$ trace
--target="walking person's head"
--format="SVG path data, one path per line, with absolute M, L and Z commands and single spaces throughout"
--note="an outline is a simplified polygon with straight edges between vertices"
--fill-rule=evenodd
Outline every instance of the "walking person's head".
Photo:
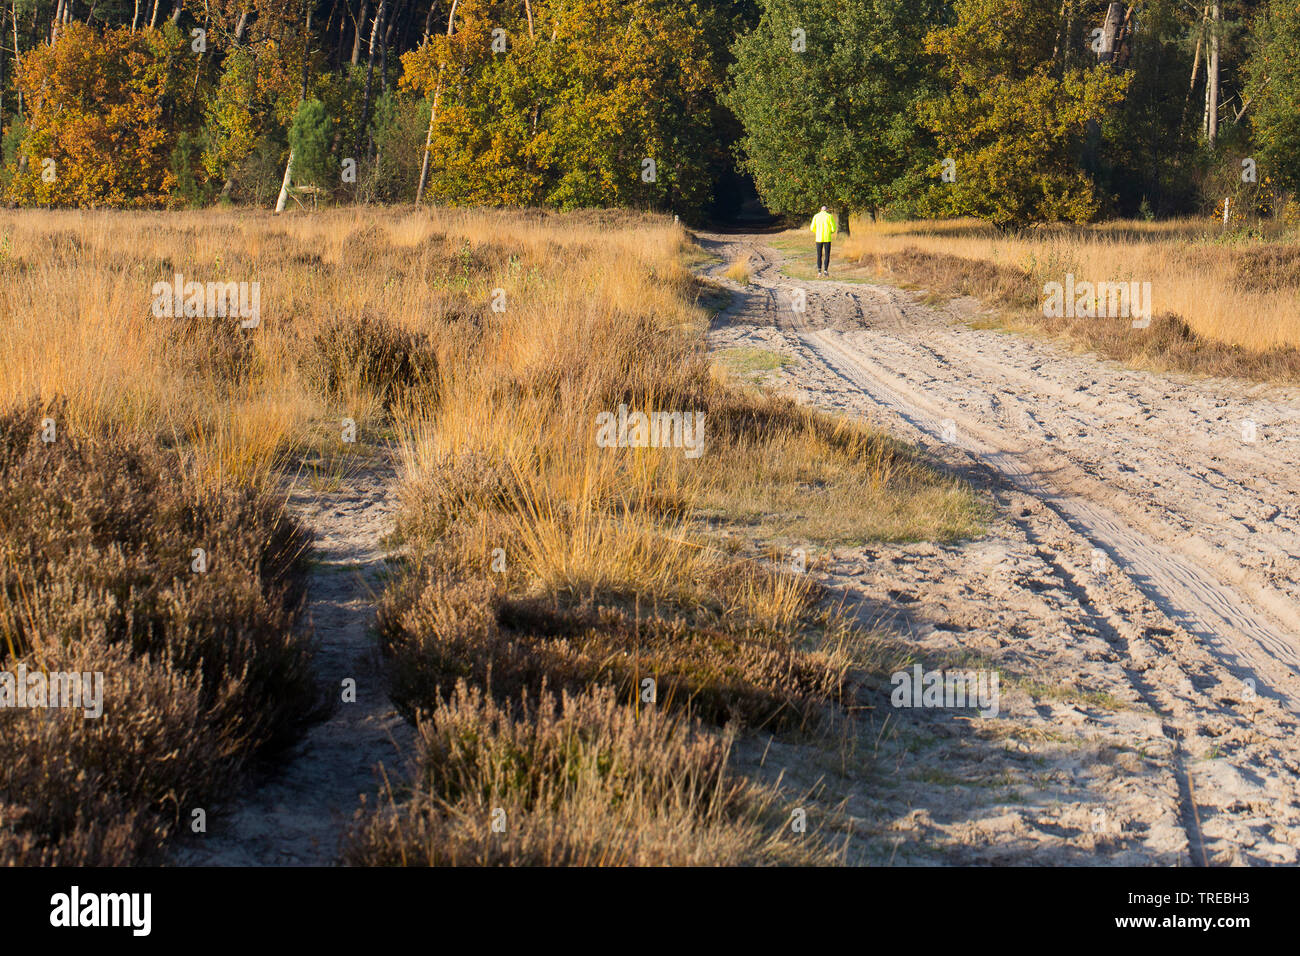
M 824 205 L 820 207 L 820 212 L 824 213 L 828 211 L 826 206 Z

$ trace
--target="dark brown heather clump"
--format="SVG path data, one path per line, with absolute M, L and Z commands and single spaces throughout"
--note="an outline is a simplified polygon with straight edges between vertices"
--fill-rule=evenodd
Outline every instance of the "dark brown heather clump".
M 0 414 L 0 671 L 102 673 L 102 716 L 88 717 L 84 708 L 0 707 L 0 864 L 126 864 L 149 858 L 192 812 L 225 791 L 253 754 L 291 740 L 314 705 L 308 640 L 293 628 L 302 600 L 302 555 L 308 543 L 307 534 L 262 493 L 250 490 L 201 491 L 173 451 L 118 438 L 86 440 L 58 431 L 60 410 L 31 406 Z M 55 441 L 42 440 L 42 419 L 54 419 Z
M 351 865 L 434 866 L 592 866 L 826 864 L 837 862 L 837 855 L 820 838 L 806 839 L 792 833 L 771 795 L 727 770 L 729 741 L 699 732 L 698 725 L 655 708 L 636 710 L 623 705 L 609 687 L 503 703 L 460 681 L 419 723 L 414 778 L 403 804 L 388 794 L 377 812 L 357 817 L 343 859 Z
M 345 395 L 349 384 L 373 392 L 385 407 L 389 407 L 405 392 L 420 386 L 428 388 L 437 384 L 437 353 L 427 336 L 411 332 L 380 316 L 363 315 L 334 318 L 316 332 L 302 358 L 304 374 L 316 389 L 328 398 L 336 398 Z

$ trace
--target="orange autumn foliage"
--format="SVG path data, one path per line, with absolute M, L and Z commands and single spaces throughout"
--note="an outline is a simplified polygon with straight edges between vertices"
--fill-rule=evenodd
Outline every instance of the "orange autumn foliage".
M 8 191 L 10 201 L 25 204 L 126 207 L 156 205 L 164 201 L 175 180 L 168 168 L 180 117 L 194 110 L 199 99 L 195 80 L 198 54 L 191 51 L 189 40 L 175 27 L 134 31 L 126 27 L 98 32 L 79 22 L 66 25 L 53 45 L 42 45 L 22 54 L 15 77 L 29 107 L 20 158 Z

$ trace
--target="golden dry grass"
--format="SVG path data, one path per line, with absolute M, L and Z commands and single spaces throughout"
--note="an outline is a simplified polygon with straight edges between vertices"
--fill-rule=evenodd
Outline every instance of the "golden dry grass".
M 751 274 L 749 257 L 746 255 L 739 256 L 732 261 L 724 272 L 725 276 L 741 284 L 748 284 Z
M 28 400 L 66 399 L 66 426 L 80 433 L 129 432 L 183 442 L 207 475 L 256 482 L 319 421 L 347 414 L 363 432 L 382 417 L 375 389 L 355 381 L 326 396 L 312 386 L 303 359 L 310 356 L 312 339 L 338 317 L 376 316 L 399 328 L 438 336 L 437 348 L 453 348 L 466 313 L 486 311 L 490 288 L 484 274 L 505 264 L 506 254 L 481 238 L 482 231 L 460 214 L 379 216 L 354 210 L 325 216 L 276 219 L 257 211 L 174 213 L 0 211 L 0 234 L 8 238 L 0 265 L 0 346 L 0 406 Z M 222 319 L 193 332 L 187 320 L 158 319 L 151 314 L 152 284 L 177 274 L 196 281 L 258 282 L 261 286 L 261 327 L 247 330 Z
M 1042 281 L 1062 281 L 1067 272 L 1090 280 L 1152 282 L 1153 314 L 1174 313 L 1199 335 L 1257 352 L 1283 346 L 1300 346 L 1300 309 L 1296 309 L 1296 291 L 1300 284 L 1300 259 L 1270 289 L 1267 277 L 1244 270 L 1256 245 L 1213 245 L 1217 231 L 1202 220 L 1154 223 L 1122 222 L 1089 227 L 1051 227 L 1016 236 L 1004 236 L 970 222 L 938 223 L 925 228 L 914 224 L 861 224 L 841 246 L 846 257 L 877 252 L 899 252 L 908 246 L 1021 269 L 1033 276 L 1040 303 Z M 1286 236 L 1278 226 L 1278 240 Z
M 395 445 L 403 471 L 399 543 L 410 563 L 382 598 L 381 632 L 398 665 L 397 692 L 408 714 L 435 710 L 463 677 L 507 703 L 549 687 L 580 695 L 603 686 L 627 702 L 649 675 L 660 684 L 659 705 L 711 722 L 807 728 L 846 691 L 845 627 L 827 618 L 811 578 L 766 563 L 759 539 L 745 558 L 718 549 L 711 531 L 719 516 L 745 524 L 753 514 L 795 507 L 810 482 L 824 488 L 854 537 L 949 537 L 978 528 L 978 504 L 970 491 L 925 469 L 907 450 L 868 430 L 835 423 L 773 398 L 738 390 L 716 371 L 702 346 L 708 315 L 698 304 L 686 234 L 667 219 L 615 212 L 571 213 L 347 209 L 277 218 L 251 211 L 187 213 L 0 212 L 4 257 L 0 264 L 0 407 L 32 401 L 55 412 L 66 435 L 170 446 L 198 491 L 275 486 L 286 469 L 344 482 L 378 441 Z M 150 312 L 153 284 L 180 272 L 187 280 L 261 283 L 261 323 L 242 330 L 237 319 L 159 319 Z M 618 408 L 705 415 L 701 456 L 679 447 L 602 447 L 596 440 L 596 415 Z M 559 790 L 564 807 L 520 836 L 506 860 L 536 860 L 538 834 L 551 834 L 555 859 L 591 860 L 608 827 Z M 767 841 L 744 837 L 740 857 L 673 849 L 666 860 L 771 859 Z M 641 816 L 652 844 L 685 818 L 668 806 Z M 699 828 L 725 836 L 740 818 L 687 807 Z M 781 532 L 844 538 L 843 530 L 795 516 Z M 644 840 L 618 860 L 657 859 Z M 405 839 L 390 833 L 373 846 L 381 857 Z M 441 804 L 439 825 L 457 830 L 451 804 Z M 356 444 L 341 440 L 344 421 L 357 425 Z M 654 791 L 675 802 L 683 791 L 675 784 Z M 815 470 L 796 465 L 810 455 L 824 460 Z M 757 540 L 773 529 L 748 527 Z M 505 732 L 496 716 L 478 716 Z

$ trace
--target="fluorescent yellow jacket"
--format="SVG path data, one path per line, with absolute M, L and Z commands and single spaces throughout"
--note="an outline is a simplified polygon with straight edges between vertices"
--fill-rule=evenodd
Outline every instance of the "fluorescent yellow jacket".
M 815 242 L 831 242 L 837 231 L 836 218 L 828 212 L 820 212 L 812 218 L 811 231 L 815 234 Z

